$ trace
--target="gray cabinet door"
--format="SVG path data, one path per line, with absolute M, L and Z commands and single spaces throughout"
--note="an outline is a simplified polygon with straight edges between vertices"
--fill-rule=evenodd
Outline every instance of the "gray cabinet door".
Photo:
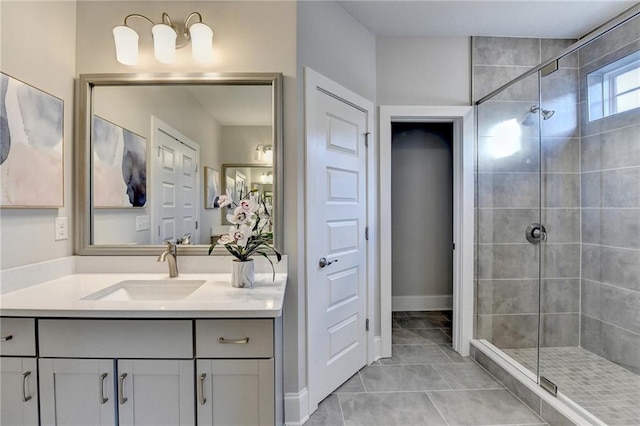
M 0 363 L 0 424 L 5 425 L 18 425 L 25 426 L 38 425 L 38 403 L 36 358 L 1 358 Z

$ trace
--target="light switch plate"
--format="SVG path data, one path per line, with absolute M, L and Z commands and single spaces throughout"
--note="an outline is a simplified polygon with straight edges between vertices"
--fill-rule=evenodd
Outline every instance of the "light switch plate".
M 149 215 L 143 215 L 141 216 L 137 216 L 136 219 L 136 231 L 141 231 L 148 230 L 150 227 L 150 219 Z
M 68 239 L 68 217 L 56 217 L 55 220 L 55 237 L 54 235 L 55 240 L 64 240 Z

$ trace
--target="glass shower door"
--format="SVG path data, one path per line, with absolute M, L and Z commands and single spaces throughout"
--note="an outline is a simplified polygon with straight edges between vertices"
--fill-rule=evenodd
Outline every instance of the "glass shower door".
M 540 312 L 540 245 L 537 240 L 543 236 L 541 210 L 542 197 L 541 170 L 539 79 L 536 73 L 508 87 L 487 101 L 478 105 L 477 194 L 476 277 L 477 311 L 476 337 L 487 341 L 514 359 L 527 370 L 532 378 L 537 377 Z

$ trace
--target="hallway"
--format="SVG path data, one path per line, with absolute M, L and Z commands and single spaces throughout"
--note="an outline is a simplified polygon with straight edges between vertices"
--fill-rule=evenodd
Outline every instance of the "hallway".
M 361 426 L 456 425 L 541 425 L 546 424 L 499 382 L 469 358 L 460 356 L 451 349 L 451 312 L 393 312 L 393 358 L 380 360 L 361 370 L 322 402 L 304 426 Z

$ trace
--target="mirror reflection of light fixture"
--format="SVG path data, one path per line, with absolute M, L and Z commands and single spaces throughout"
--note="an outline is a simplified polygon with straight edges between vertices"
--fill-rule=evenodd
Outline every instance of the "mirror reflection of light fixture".
M 266 184 L 272 184 L 273 182 L 273 172 L 271 171 L 267 172 L 263 172 L 260 178 L 261 183 Z
M 147 21 L 151 24 L 154 44 L 154 57 L 161 63 L 170 64 L 175 62 L 175 50 L 191 44 L 193 57 L 195 61 L 206 63 L 212 60 L 212 47 L 213 31 L 210 27 L 203 23 L 201 14 L 197 12 L 192 12 L 185 21 L 184 25 L 174 25 L 167 13 L 163 12 L 162 17 L 162 22 L 156 23 L 144 15 L 138 14 L 130 14 L 125 17 L 123 25 L 117 26 L 113 29 L 117 60 L 121 63 L 127 65 L 135 65 L 138 58 L 138 44 L 139 36 L 128 24 L 129 18 L 139 18 Z M 196 17 L 199 21 L 192 24 L 189 22 Z
M 258 144 L 255 149 L 253 153 L 253 157 L 254 161 L 264 161 L 272 164 L 273 158 L 273 149 L 272 145 L 266 145 Z

